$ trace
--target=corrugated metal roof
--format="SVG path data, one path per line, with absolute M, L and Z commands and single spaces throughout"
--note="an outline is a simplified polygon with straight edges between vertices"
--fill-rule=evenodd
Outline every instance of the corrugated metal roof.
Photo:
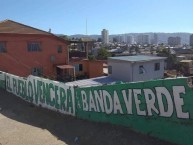
M 176 54 L 193 54 L 193 50 L 192 49 L 188 49 L 178 48 L 172 48 L 173 52 L 174 50 Z
M 134 56 L 127 56 L 113 57 L 109 57 L 109 60 L 118 60 L 132 62 L 140 62 L 145 61 L 158 60 L 162 60 L 167 58 L 165 57 L 152 56 L 140 55 L 136 55 Z
M 80 80 L 66 83 L 64 84 L 70 86 L 85 87 L 98 86 L 110 84 L 119 83 L 120 81 L 115 80 L 111 78 L 108 76 L 102 76 L 104 77 L 100 77 L 89 79 Z

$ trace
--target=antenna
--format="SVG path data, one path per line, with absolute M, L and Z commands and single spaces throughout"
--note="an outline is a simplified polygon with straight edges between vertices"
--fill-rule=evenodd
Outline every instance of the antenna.
M 86 36 L 87 34 L 87 17 L 86 19 Z

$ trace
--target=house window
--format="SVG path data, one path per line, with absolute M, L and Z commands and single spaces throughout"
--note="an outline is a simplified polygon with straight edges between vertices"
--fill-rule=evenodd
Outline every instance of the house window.
M 108 66 L 108 74 L 112 74 L 112 66 Z
M 29 43 L 28 44 L 28 51 L 30 52 L 34 52 L 41 51 L 40 42 L 31 42 Z
M 57 51 L 58 53 L 62 53 L 62 46 L 60 45 L 57 46 Z
M 154 70 L 156 71 L 160 70 L 160 63 L 155 63 Z
M 43 72 L 43 68 L 39 67 L 34 67 L 36 68 L 32 68 L 32 73 L 31 74 L 35 76 L 42 76 Z
M 145 70 L 142 64 L 141 66 L 140 64 L 139 69 L 139 74 L 144 74 L 145 72 Z
M 83 71 L 83 64 L 75 64 L 74 67 L 75 65 L 75 70 L 76 72 Z
M 6 49 L 5 42 L 0 42 L 0 53 L 5 53 L 6 51 Z

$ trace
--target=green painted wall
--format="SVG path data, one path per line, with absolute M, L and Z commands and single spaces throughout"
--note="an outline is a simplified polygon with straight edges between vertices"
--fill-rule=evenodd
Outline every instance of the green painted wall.
M 5 89 L 5 73 L 0 71 L 0 88 L 1 88 Z
M 134 83 L 115 85 L 96 87 L 86 88 L 82 88 L 76 89 L 76 115 L 77 117 L 95 121 L 104 122 L 108 122 L 113 124 L 125 126 L 137 131 L 162 139 L 179 144 L 188 145 L 193 145 L 193 90 L 187 86 L 185 77 L 180 79 L 162 80 Z M 128 98 L 124 100 L 124 96 Z M 100 97 L 106 99 L 100 99 L 99 95 Z M 105 104 L 107 104 L 105 108 Z M 128 105 L 126 108 L 126 104 Z
M 75 88 L 69 87 L 62 83 L 50 80 L 32 76 L 25 78 L 5 73 L 4 81 L 2 78 L 0 81 L 2 84 L 6 83 L 6 90 L 27 101 L 39 106 L 66 114 L 76 116 L 80 118 L 100 122 L 105 122 L 128 127 L 136 131 L 165 140 L 175 143 L 185 145 L 193 145 L 193 88 L 188 87 L 186 78 L 150 81 L 144 82 L 121 84 L 98 86 L 99 87 Z
M 5 81 L 1 81 L 0 79 L 0 88 L 6 89 L 5 88 Z

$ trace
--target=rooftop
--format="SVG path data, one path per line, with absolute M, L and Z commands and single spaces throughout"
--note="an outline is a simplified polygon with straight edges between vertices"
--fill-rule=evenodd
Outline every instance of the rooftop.
M 34 28 L 30 26 L 25 25 L 11 20 L 3 20 L 5 21 L 0 21 L 0 33 L 5 33 L 20 34 L 41 34 L 48 35 L 52 35 L 52 34 L 42 30 L 35 28 Z
M 151 56 L 140 55 L 136 55 L 134 56 L 127 56 L 113 57 L 109 57 L 109 60 L 117 60 L 131 62 L 142 62 L 147 61 L 158 60 L 162 60 L 167 58 L 165 57 Z
M 188 63 L 193 61 L 193 60 L 183 60 L 179 62 L 184 63 L 182 62 L 187 63 Z
M 173 51 L 175 51 L 175 53 L 180 54 L 193 54 L 193 50 L 191 49 L 185 48 L 187 49 L 181 48 L 172 48 Z
M 80 80 L 66 83 L 64 84 L 69 86 L 84 87 L 99 86 L 110 84 L 113 84 L 120 83 L 120 81 L 115 80 L 107 76 L 104 76 L 95 78 Z

